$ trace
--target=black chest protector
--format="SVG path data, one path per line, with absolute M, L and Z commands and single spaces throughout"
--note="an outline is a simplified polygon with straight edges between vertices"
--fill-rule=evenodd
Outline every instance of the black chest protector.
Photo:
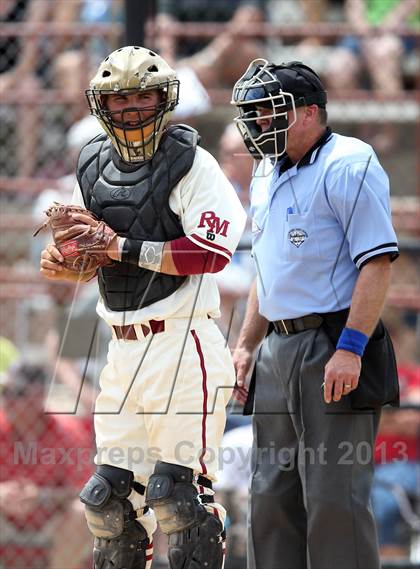
M 169 197 L 174 187 L 185 176 L 193 165 L 198 137 L 196 130 L 184 125 L 176 125 L 169 128 L 162 138 L 157 151 L 151 160 L 134 166 L 122 162 L 106 135 L 99 135 L 82 149 L 78 163 L 77 176 L 86 207 L 109 225 L 119 236 L 142 240 L 164 242 L 184 236 L 183 228 L 177 215 L 169 207 Z M 114 311 L 130 311 L 145 307 L 169 296 L 182 285 L 187 277 L 168 275 L 147 270 L 128 263 L 115 262 L 114 264 L 100 269 L 98 273 L 100 293 L 107 307 Z

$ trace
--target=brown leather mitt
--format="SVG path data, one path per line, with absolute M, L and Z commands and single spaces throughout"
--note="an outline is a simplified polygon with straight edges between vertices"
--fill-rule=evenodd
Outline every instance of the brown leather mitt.
M 75 205 L 65 205 L 55 202 L 45 212 L 47 218 L 43 225 L 35 232 L 34 236 L 46 227 L 50 227 L 55 245 L 64 258 L 63 265 L 68 269 L 75 272 L 90 272 L 102 266 L 109 265 L 114 262 L 107 256 L 107 250 L 112 240 L 117 234 L 103 221 L 98 220 L 96 216 L 90 211 Z M 73 215 L 81 215 L 82 219 L 75 219 Z

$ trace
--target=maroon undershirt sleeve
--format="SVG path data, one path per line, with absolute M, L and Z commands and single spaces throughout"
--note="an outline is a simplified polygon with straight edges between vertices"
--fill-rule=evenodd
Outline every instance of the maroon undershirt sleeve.
M 215 273 L 221 271 L 229 261 L 226 257 L 220 254 L 210 251 L 199 246 L 186 237 L 182 237 L 178 239 L 170 241 L 172 257 L 176 268 L 180 275 L 189 275 L 209 273 Z

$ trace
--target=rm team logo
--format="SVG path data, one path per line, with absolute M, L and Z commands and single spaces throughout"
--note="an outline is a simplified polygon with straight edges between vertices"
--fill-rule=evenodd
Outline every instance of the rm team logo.
M 308 237 L 308 235 L 304 230 L 300 229 L 293 229 L 289 231 L 288 236 L 290 242 L 298 248 L 301 246 Z
M 198 228 L 206 227 L 206 225 L 209 229 L 207 232 L 207 239 L 214 241 L 217 233 L 226 238 L 228 227 L 230 222 L 226 220 L 222 220 L 212 211 L 206 211 L 201 214 L 200 222 Z

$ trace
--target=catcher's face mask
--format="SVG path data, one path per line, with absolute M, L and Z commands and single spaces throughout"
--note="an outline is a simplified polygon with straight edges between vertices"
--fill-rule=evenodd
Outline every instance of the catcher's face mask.
M 145 161 L 152 158 L 157 149 L 159 142 L 173 110 L 178 103 L 179 93 L 179 82 L 176 77 L 176 73 L 160 56 L 145 48 L 134 46 L 128 46 L 111 53 L 101 64 L 86 93 L 91 113 L 96 116 L 110 138 L 117 152 L 125 162 L 134 163 Z
M 326 107 L 326 95 L 323 85 L 314 71 L 300 62 L 294 62 L 278 65 L 270 64 L 264 59 L 257 59 L 252 61 L 245 73 L 234 85 L 231 104 L 238 106 L 239 114 L 234 120 L 250 153 L 255 159 L 260 160 L 267 157 L 275 161 L 285 153 L 287 145 L 287 132 L 296 122 L 296 107 L 315 104 Z M 261 123 L 271 119 L 270 127 L 261 129 Z

